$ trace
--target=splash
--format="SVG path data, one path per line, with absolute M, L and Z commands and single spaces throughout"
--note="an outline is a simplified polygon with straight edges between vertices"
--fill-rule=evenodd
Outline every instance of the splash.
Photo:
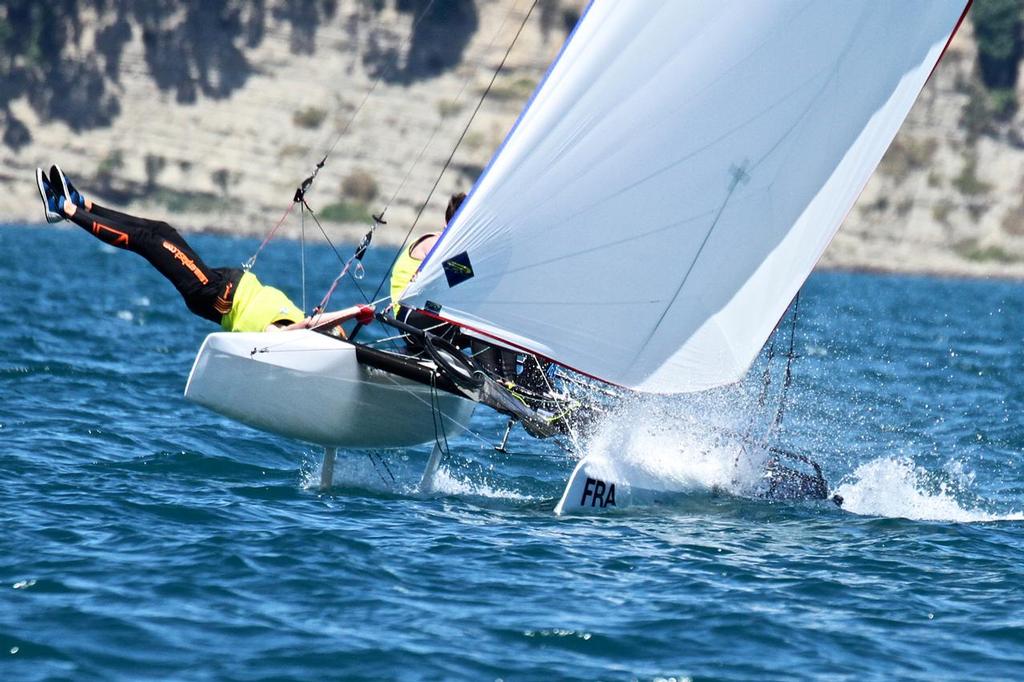
M 418 494 L 419 479 L 422 469 L 420 460 L 404 456 L 386 457 L 387 469 L 378 454 L 375 461 L 364 455 L 339 453 L 333 472 L 332 486 L 355 488 L 381 492 L 414 495 Z M 485 478 L 479 480 L 454 474 L 443 466 L 438 469 L 435 478 L 435 494 L 442 496 L 468 496 L 519 501 L 531 501 L 536 498 L 510 489 L 494 485 Z M 322 464 L 319 456 L 310 456 L 305 460 L 300 477 L 300 486 L 306 490 L 319 490 Z
M 339 453 L 335 461 L 332 482 L 332 486 L 340 486 L 387 492 L 394 492 L 401 484 L 393 482 L 378 458 L 375 462 L 367 456 Z M 318 490 L 320 487 L 322 460 L 318 453 L 304 458 L 300 476 L 300 486 L 306 490 Z M 400 482 L 402 478 L 400 472 L 395 470 L 395 464 L 389 460 L 389 466 Z
M 456 476 L 442 466 L 438 470 L 435 477 L 435 492 L 441 495 L 468 496 L 519 501 L 533 501 L 534 497 L 509 489 L 492 485 L 487 479 L 475 480 Z
M 906 457 L 879 458 L 858 467 L 848 478 L 852 479 L 840 485 L 836 492 L 844 498 L 843 508 L 856 514 L 933 521 L 948 521 L 965 523 L 1013 520 L 1024 520 L 1024 513 L 1016 512 L 997 514 L 982 509 L 979 502 L 968 502 L 964 485 L 973 481 L 973 476 L 965 472 L 959 463 L 952 472 L 953 478 L 933 475 Z
M 751 447 L 737 429 L 722 425 L 726 410 L 709 410 L 710 405 L 645 403 L 633 405 L 604 421 L 587 441 L 584 451 L 595 473 L 643 489 L 677 492 L 721 491 L 737 495 L 754 495 L 763 481 L 763 464 L 768 454 L 761 448 Z

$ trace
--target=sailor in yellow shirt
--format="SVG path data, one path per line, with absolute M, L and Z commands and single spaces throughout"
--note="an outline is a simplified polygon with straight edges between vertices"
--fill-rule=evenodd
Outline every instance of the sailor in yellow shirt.
M 396 319 L 422 329 L 427 329 L 438 325 L 436 319 L 400 305 L 398 301 L 403 291 L 409 284 L 424 260 L 436 243 L 441 233 L 431 232 L 421 236 L 401 252 L 392 268 L 390 282 L 390 291 L 392 306 Z M 445 225 L 449 223 L 466 197 L 466 193 L 459 193 L 451 196 L 445 214 Z
M 400 296 L 418 270 L 423 260 L 433 247 L 439 237 L 440 233 L 432 232 L 423 235 L 401 252 L 392 269 L 390 284 L 390 292 L 395 314 L 401 319 L 408 315 L 408 310 L 397 302 Z
M 48 175 L 36 169 L 37 188 L 44 204 L 44 213 L 48 222 L 71 221 L 105 243 L 139 254 L 175 286 L 191 312 L 205 319 L 218 323 L 227 331 L 262 331 L 275 330 L 304 320 L 305 315 L 281 290 L 261 284 L 253 273 L 236 268 L 209 268 L 174 228 L 165 222 L 136 217 L 101 206 L 83 196 L 57 166 L 52 166 Z
M 302 321 L 305 317 L 301 310 L 281 291 L 273 287 L 264 285 L 250 272 L 243 272 L 232 297 L 230 311 L 221 318 L 221 326 L 226 331 L 259 331 L 272 330 Z

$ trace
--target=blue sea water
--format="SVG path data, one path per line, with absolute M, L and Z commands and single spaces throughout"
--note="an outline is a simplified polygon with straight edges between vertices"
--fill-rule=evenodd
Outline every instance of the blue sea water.
M 795 374 L 778 443 L 816 456 L 847 504 L 766 501 L 722 492 L 699 466 L 688 471 L 689 491 L 672 504 L 596 516 L 556 517 L 551 513 L 575 461 L 571 454 L 516 432 L 506 455 L 468 435 L 454 439 L 439 494 L 423 498 L 412 490 L 429 448 L 413 448 L 386 456 L 397 483 L 375 469 L 364 453 L 342 452 L 332 489 L 317 490 L 316 448 L 249 429 L 182 400 L 182 388 L 197 347 L 213 326 L 189 314 L 171 287 L 137 257 L 100 244 L 77 229 L 0 228 L 0 560 L 0 680 L 540 679 L 1019 679 L 1024 677 L 1024 379 L 1024 287 L 1017 283 L 816 272 L 803 290 L 795 341 Z M 626 452 L 603 452 L 686 467 L 689 450 L 661 409 L 657 429 L 638 416 L 615 425 Z M 259 260 L 260 276 L 301 299 L 297 244 L 276 242 Z M 198 235 L 193 242 L 211 265 L 237 264 L 254 252 L 256 241 Z M 309 308 L 340 268 L 332 250 L 318 246 L 307 251 Z M 471 426 L 483 439 L 497 442 L 504 420 L 480 410 Z M 371 291 L 391 259 L 388 248 L 373 251 L 364 283 Z M 359 295 L 349 286 L 334 301 L 344 304 Z

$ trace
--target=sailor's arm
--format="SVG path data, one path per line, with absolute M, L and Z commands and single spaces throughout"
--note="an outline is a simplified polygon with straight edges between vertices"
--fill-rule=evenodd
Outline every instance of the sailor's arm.
M 345 309 L 329 313 L 317 314 L 306 318 L 299 322 L 284 326 L 270 325 L 266 331 L 286 331 L 334 326 L 338 326 L 349 319 L 358 318 L 360 323 L 365 324 L 373 320 L 373 308 L 363 305 L 356 305 Z

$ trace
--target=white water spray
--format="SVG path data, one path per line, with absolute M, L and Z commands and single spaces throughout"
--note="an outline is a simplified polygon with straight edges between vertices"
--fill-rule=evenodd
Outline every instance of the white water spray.
M 905 457 L 887 457 L 876 459 L 860 466 L 836 490 L 844 499 L 844 509 L 857 514 L 918 520 L 959 522 L 963 523 L 1024 520 L 1024 513 L 1014 512 L 1003 514 L 992 513 L 957 498 L 956 485 L 946 481 L 930 485 L 928 472 Z M 974 477 L 968 473 L 964 473 L 961 466 L 955 473 L 961 480 L 969 483 Z
M 364 453 L 350 452 L 339 452 L 333 471 L 332 486 L 340 486 L 400 494 L 419 495 L 418 481 L 422 463 L 418 458 L 406 455 L 374 455 L 376 463 Z M 497 485 L 486 479 L 477 480 L 455 474 L 442 465 L 437 472 L 434 484 L 434 494 L 438 496 L 467 496 L 518 501 L 532 501 L 533 497 L 508 488 Z M 304 490 L 319 490 L 321 479 L 321 459 L 317 457 L 303 467 L 300 484 Z M 396 479 L 391 480 L 388 470 Z
M 700 399 L 642 399 L 621 409 L 600 424 L 586 442 L 584 451 L 595 475 L 648 490 L 683 492 L 720 491 L 736 495 L 754 495 L 763 481 L 763 466 L 768 454 L 764 448 L 753 445 L 754 439 L 744 435 L 743 430 L 750 431 L 749 419 L 734 416 L 738 413 L 736 396 L 705 396 Z
M 536 498 L 504 487 L 494 485 L 486 479 L 480 480 L 471 480 L 467 478 L 462 478 L 455 475 L 442 466 L 438 471 L 436 475 L 434 487 L 436 494 L 443 495 L 482 497 L 493 499 L 500 499 L 526 502 Z

